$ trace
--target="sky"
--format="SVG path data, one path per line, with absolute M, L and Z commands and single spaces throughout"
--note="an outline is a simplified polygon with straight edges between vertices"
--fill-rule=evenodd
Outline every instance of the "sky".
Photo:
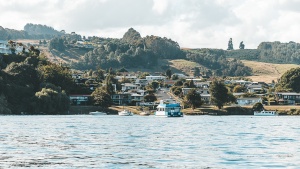
M 179 43 L 180 47 L 185 48 L 212 48 L 227 49 L 228 41 L 232 37 L 234 50 L 238 48 L 241 41 L 243 41 L 246 49 L 256 49 L 260 42 L 272 41 L 288 42 L 292 41 L 299 42 L 300 36 L 300 0 L 31 0 L 27 1 L 21 0 L 0 0 L 0 26 L 12 29 L 23 30 L 26 23 L 40 24 L 50 26 L 57 30 L 64 30 L 68 33 L 73 32 L 86 36 L 93 36 L 117 38 L 121 38 L 129 28 L 133 28 L 140 33 L 142 37 L 152 35 L 169 38 Z

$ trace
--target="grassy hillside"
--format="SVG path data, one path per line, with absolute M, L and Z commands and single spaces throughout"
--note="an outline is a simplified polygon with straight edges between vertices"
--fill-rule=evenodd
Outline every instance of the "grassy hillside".
M 182 72 L 188 75 L 189 75 L 191 69 L 197 67 L 201 67 L 201 65 L 195 62 L 189 61 L 182 59 L 177 59 L 175 60 L 168 60 L 168 64 L 169 64 L 173 72 Z
M 251 67 L 253 70 L 253 76 L 247 76 L 250 78 L 254 81 L 263 81 L 269 83 L 273 80 L 276 82 L 277 82 L 277 78 L 278 79 L 288 70 L 292 68 L 300 67 L 299 65 L 293 64 L 276 64 L 261 62 L 252 61 L 242 60 L 246 67 L 247 66 Z

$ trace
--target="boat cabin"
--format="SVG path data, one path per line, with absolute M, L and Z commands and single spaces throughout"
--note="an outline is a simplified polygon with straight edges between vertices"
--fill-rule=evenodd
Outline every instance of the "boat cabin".
M 164 103 L 163 99 L 162 101 L 161 99 L 159 106 L 158 104 L 157 109 L 155 113 L 155 116 L 168 117 L 182 117 L 183 115 L 184 114 L 180 111 L 181 109 L 181 107 L 179 103 Z

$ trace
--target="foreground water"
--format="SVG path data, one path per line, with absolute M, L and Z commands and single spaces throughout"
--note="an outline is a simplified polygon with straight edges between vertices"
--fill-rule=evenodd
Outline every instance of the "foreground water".
M 300 164 L 300 126 L 299 122 L 300 117 L 283 116 L 275 117 L 235 116 L 186 116 L 182 118 L 161 118 L 137 116 L 126 117 L 116 116 L 105 116 L 76 115 L 72 116 L 0 116 L 0 168 L 20 168 L 24 167 L 35 168 L 240 168 L 298 168 Z

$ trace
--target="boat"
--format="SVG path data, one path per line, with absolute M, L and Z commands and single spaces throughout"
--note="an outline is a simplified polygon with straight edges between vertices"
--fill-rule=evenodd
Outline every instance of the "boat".
M 144 111 L 143 111 L 139 114 L 142 116 L 149 116 L 150 114 L 150 112 Z
M 276 116 L 279 114 L 275 111 L 267 111 L 263 110 L 261 111 L 254 111 L 254 116 Z
M 179 110 L 181 110 L 181 107 L 179 103 L 168 103 L 166 102 L 165 104 L 164 100 L 160 100 L 160 104 L 157 106 L 157 110 L 155 112 L 155 116 L 158 117 L 183 117 L 183 113 Z
M 123 109 L 125 110 L 118 112 L 118 115 L 121 116 L 132 116 L 133 114 L 131 111 Z
M 106 115 L 108 114 L 104 112 L 94 111 L 96 112 L 91 112 L 88 114 L 93 115 Z

